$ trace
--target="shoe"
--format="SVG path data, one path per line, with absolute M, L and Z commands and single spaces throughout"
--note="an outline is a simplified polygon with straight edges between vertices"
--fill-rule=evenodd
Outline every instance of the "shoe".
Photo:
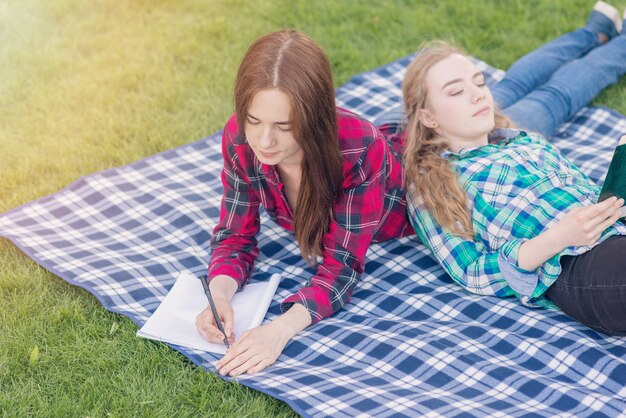
M 587 22 L 586 26 L 597 32 L 605 34 L 610 39 L 613 37 L 618 35 L 622 30 L 623 23 L 619 11 L 611 5 L 603 1 L 598 1 L 594 6 Z

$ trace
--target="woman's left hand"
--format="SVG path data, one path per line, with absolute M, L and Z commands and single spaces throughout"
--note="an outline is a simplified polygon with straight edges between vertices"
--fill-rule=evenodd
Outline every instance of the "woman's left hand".
M 274 363 L 281 353 L 289 339 L 283 331 L 282 334 L 274 322 L 254 328 L 242 334 L 227 352 L 223 358 L 219 360 L 216 366 L 218 372 L 223 375 L 237 376 L 244 373 L 252 374 L 261 371 Z

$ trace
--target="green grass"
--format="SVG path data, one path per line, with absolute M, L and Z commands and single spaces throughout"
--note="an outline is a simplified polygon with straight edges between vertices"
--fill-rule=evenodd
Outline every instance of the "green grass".
M 558 35 L 583 24 L 594 1 L 570 0 L 548 1 L 412 1 L 322 0 L 318 1 L 126 0 L 4 0 L 0 5 L 0 212 L 59 190 L 84 174 L 128 163 L 153 154 L 204 137 L 220 129 L 233 108 L 230 96 L 237 65 L 251 40 L 268 31 L 291 26 L 309 33 L 329 53 L 337 86 L 352 76 L 413 52 L 425 39 L 444 38 L 456 41 L 475 56 L 504 69 L 518 57 Z M 0 413 L 7 416 L 43 415 L 58 416 L 293 416 L 287 405 L 237 384 L 227 383 L 196 367 L 179 354 L 161 345 L 134 337 L 137 327 L 127 318 L 105 311 L 94 297 L 37 266 L 5 239 L 0 242 Z M 595 103 L 626 113 L 626 80 L 604 92 Z M 34 347 L 38 348 L 38 358 L 30 359 Z

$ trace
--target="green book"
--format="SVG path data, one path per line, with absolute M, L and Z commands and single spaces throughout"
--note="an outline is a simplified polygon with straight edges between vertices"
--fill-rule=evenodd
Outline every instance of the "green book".
M 602 201 L 612 196 L 616 196 L 626 200 L 626 135 L 624 135 L 617 146 L 610 164 L 598 201 Z M 624 212 L 624 208 L 622 208 L 622 214 L 626 216 Z M 621 220 L 624 221 L 626 218 L 622 216 Z

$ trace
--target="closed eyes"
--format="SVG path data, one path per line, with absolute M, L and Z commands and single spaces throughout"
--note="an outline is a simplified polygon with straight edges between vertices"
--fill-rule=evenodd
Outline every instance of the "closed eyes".
M 286 123 L 276 123 L 274 126 L 279 130 L 283 132 L 288 132 L 292 129 L 291 128 L 289 123 L 285 122 Z M 249 115 L 246 118 L 247 123 L 251 125 L 260 125 L 261 121 Z

